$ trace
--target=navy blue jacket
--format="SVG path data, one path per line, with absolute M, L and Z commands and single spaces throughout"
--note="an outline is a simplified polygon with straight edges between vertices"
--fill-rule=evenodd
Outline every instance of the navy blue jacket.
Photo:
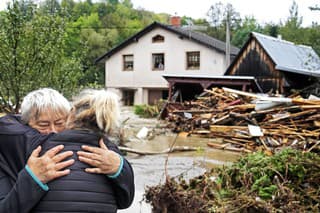
M 68 131 L 52 136 L 52 142 L 44 143 L 50 136 L 43 136 L 31 128 L 21 124 L 16 116 L 5 116 L 0 119 L 0 212 L 23 212 L 38 211 L 42 212 L 59 211 L 67 211 L 78 212 L 82 211 L 93 212 L 114 212 L 118 208 L 126 208 L 131 204 L 134 196 L 133 172 L 129 163 L 124 158 L 124 166 L 119 176 L 115 179 L 111 179 L 103 175 L 97 175 L 85 173 L 82 169 L 87 166 L 78 161 L 72 166 L 70 175 L 55 180 L 49 183 L 49 192 L 45 191 L 38 185 L 24 168 L 27 160 L 33 149 L 41 144 L 44 149 L 48 149 L 58 144 L 65 142 L 70 142 L 69 138 L 65 136 L 74 131 Z M 87 134 L 87 140 L 79 143 L 85 142 L 89 145 L 97 145 L 96 139 L 97 135 Z M 107 145 L 110 149 L 120 153 L 115 145 L 108 141 Z M 80 146 L 74 146 L 70 144 L 66 146 L 72 150 L 78 150 Z M 96 204 L 105 201 L 100 205 L 88 206 L 88 200 Z M 64 180 L 73 182 L 79 184 L 65 184 Z M 78 187 L 82 190 L 87 190 L 87 193 L 81 194 Z M 93 177 L 95 183 L 87 183 Z M 59 193 L 60 188 L 66 193 Z M 77 137 L 77 134 L 70 134 L 73 136 Z M 89 194 L 93 192 L 96 196 Z
M 81 150 L 81 145 L 98 146 L 99 142 L 100 136 L 87 130 L 66 130 L 50 138 L 50 140 L 43 144 L 43 152 L 52 148 L 60 144 L 64 144 L 64 151 L 68 151 L 70 150 L 74 152 L 72 158 L 76 160 L 74 164 L 70 167 L 71 171 L 69 175 L 59 178 L 48 183 L 50 189 L 47 194 L 43 197 L 39 204 L 35 207 L 34 212 L 48 212 L 48 210 L 55 212 L 116 212 L 118 208 L 127 208 L 131 203 L 133 199 L 134 193 L 133 173 L 130 165 L 124 158 L 124 162 L 122 170 L 119 176 L 115 178 L 110 178 L 105 175 L 85 173 L 84 169 L 88 167 L 88 165 L 77 160 L 76 150 L 77 151 Z M 120 152 L 115 144 L 111 143 L 107 138 L 104 138 L 104 142 L 108 148 L 120 154 Z

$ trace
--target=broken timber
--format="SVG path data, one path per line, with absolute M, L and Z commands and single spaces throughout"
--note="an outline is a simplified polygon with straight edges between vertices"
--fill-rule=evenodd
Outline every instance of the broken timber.
M 205 90 L 203 94 L 194 100 L 181 103 L 167 104 L 168 115 L 166 119 L 169 123 L 168 125 L 174 132 L 187 132 L 187 135 L 198 134 L 202 137 L 215 138 L 222 138 L 225 144 L 221 145 L 208 145 L 208 146 L 226 150 L 234 149 L 240 151 L 244 149 L 251 152 L 263 149 L 267 152 L 273 153 L 275 149 L 288 146 L 309 151 L 320 152 L 320 147 L 319 143 L 320 137 L 320 100 L 309 100 L 296 96 L 288 98 L 284 97 L 272 97 L 245 92 L 227 88 L 213 88 L 210 90 Z M 253 125 L 262 132 L 259 137 L 252 135 L 247 126 Z

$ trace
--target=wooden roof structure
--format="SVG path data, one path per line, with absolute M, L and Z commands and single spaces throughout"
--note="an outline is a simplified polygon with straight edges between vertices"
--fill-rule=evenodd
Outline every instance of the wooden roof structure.
M 246 43 L 242 48 L 239 53 L 225 72 L 225 75 L 240 76 L 254 76 L 264 92 L 269 92 L 271 89 L 273 92 L 286 93 L 292 88 L 300 89 L 316 81 L 316 79 L 320 77 L 320 58 L 311 47 L 300 45 L 296 45 L 291 42 L 258 33 L 253 32 Z
M 196 75 L 173 75 L 165 74 L 167 75 L 162 75 L 167 81 L 169 85 L 169 92 L 168 96 L 169 102 L 176 98 L 175 95 L 178 91 L 181 101 L 186 100 L 191 100 L 195 98 L 195 96 L 200 94 L 206 89 L 214 87 L 228 87 L 245 91 L 258 92 L 262 92 L 262 90 L 256 81 L 254 77 L 246 76 L 218 76 Z

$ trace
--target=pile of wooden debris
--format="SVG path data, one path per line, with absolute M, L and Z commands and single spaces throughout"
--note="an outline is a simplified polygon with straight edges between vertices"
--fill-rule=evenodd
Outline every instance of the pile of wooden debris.
M 244 92 L 227 88 L 214 88 L 206 91 L 195 100 L 182 103 L 168 103 L 165 109 L 167 113 L 166 121 L 169 121 L 169 127 L 176 132 L 185 132 L 189 135 L 195 134 L 211 138 L 222 138 L 224 143 L 208 143 L 209 146 L 216 148 L 236 151 L 253 152 L 261 150 L 271 154 L 276 150 L 288 146 L 308 151 L 318 152 L 320 147 L 320 99 L 304 99 L 297 95 L 293 95 L 289 97 L 274 97 Z

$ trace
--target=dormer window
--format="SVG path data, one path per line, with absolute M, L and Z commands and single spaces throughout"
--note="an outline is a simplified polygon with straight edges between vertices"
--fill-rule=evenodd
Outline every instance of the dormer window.
M 158 34 L 159 35 L 154 36 L 152 39 L 152 43 L 157 43 L 164 42 L 164 38 L 165 40 L 164 36 L 162 36 Z

